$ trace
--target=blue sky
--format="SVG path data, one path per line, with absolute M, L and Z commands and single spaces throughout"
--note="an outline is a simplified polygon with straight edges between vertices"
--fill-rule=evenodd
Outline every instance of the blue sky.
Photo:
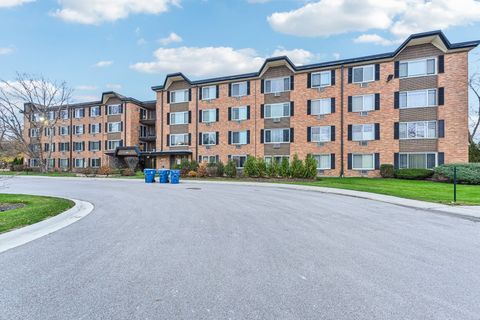
M 193 79 L 255 71 L 267 56 L 288 54 L 297 65 L 392 51 L 409 33 L 442 29 L 452 42 L 468 41 L 480 38 L 480 2 L 472 0 L 458 0 L 454 2 L 446 0 L 395 0 L 373 1 L 335 0 L 310 1 L 290 0 L 70 0 L 0 0 L 0 78 L 7 80 L 13 79 L 17 71 L 43 75 L 50 79 L 65 80 L 75 91 L 74 96 L 77 101 L 97 100 L 101 92 L 111 90 L 140 99 L 154 99 L 150 86 L 162 84 L 166 73 L 181 71 Z

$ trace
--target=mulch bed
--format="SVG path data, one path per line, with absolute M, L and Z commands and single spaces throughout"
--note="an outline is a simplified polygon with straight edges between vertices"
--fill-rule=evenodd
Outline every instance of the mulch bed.
M 19 203 L 0 203 L 0 212 L 3 212 L 16 209 L 21 208 L 25 206 L 25 204 Z

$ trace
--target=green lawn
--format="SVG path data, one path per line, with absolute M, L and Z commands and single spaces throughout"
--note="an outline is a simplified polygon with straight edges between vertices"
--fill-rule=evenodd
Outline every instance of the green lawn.
M 411 199 L 433 202 L 449 204 L 453 203 L 453 184 L 427 181 L 402 180 L 398 179 L 365 178 L 323 178 L 319 181 L 305 182 L 289 182 L 287 183 L 344 189 L 363 191 L 394 196 Z M 457 204 L 474 205 L 480 205 L 480 186 L 472 185 L 457 185 Z
M 23 195 L 0 194 L 0 203 L 8 203 L 12 204 L 19 203 L 25 204 L 24 207 L 2 212 L 0 212 L 0 233 L 2 233 L 38 222 L 61 213 L 74 206 L 74 202 L 66 199 L 39 196 Z

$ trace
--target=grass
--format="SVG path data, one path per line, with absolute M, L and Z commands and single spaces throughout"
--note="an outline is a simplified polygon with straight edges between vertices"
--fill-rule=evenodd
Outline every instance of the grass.
M 13 204 L 20 203 L 26 206 L 19 208 L 3 212 L 0 212 L 0 233 L 2 233 L 36 223 L 50 217 L 54 216 L 63 212 L 74 206 L 74 202 L 65 199 L 50 197 L 25 195 L 9 194 L 0 194 L 0 203 L 8 203 Z

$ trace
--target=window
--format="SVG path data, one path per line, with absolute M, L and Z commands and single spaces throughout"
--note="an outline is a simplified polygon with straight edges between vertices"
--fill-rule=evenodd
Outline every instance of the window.
M 331 71 L 322 71 L 324 72 L 312 73 L 311 76 L 311 87 L 314 88 L 330 86 L 331 84 Z
M 216 120 L 217 115 L 216 113 L 216 109 L 208 109 L 206 110 L 202 110 L 202 123 L 208 123 L 215 122 Z
M 217 161 L 217 156 L 200 156 L 199 158 L 200 162 L 212 163 L 216 163 Z
M 287 103 L 283 103 L 269 104 L 264 105 L 264 118 L 268 119 L 270 118 L 274 118 L 289 117 L 290 115 L 290 104 L 288 101 Z
M 74 110 L 74 118 L 83 118 L 85 115 L 85 110 L 82 108 L 78 108 Z
M 40 163 L 39 159 L 33 158 L 35 159 L 30 159 L 30 167 L 39 167 Z
M 99 123 L 95 123 L 97 124 L 91 124 L 90 127 L 90 133 L 95 134 L 96 134 L 100 133 L 101 129 L 101 124 Z
M 355 141 L 365 141 L 374 140 L 375 138 L 375 125 L 373 124 L 363 124 L 361 125 L 352 125 L 352 140 Z
M 46 136 L 50 136 L 54 135 L 54 128 L 49 127 L 45 127 L 47 128 L 44 128 L 44 135 Z
M 267 93 L 278 93 L 291 90 L 290 89 L 290 77 L 284 77 L 280 78 L 268 79 L 264 80 L 264 92 Z
M 375 97 L 374 93 L 369 95 L 353 96 L 352 99 L 352 112 L 361 112 L 374 110 L 375 104 Z
M 278 164 L 281 164 L 283 161 L 283 159 L 286 159 L 288 162 L 290 158 L 288 155 L 279 155 L 281 156 L 275 155 L 277 156 L 265 156 L 264 159 L 266 164 L 268 165 L 272 163 L 272 161 L 273 161 Z
M 122 114 L 123 112 L 123 106 L 120 104 L 117 104 L 113 105 L 107 105 L 108 115 L 115 115 Z
M 422 59 L 407 61 L 401 61 L 399 64 L 399 78 L 420 76 L 431 75 L 436 74 L 436 58 L 428 58 L 426 59 Z
M 175 125 L 188 124 L 189 122 L 189 113 L 187 112 L 174 112 L 170 113 L 170 125 Z
M 202 133 L 202 145 L 216 145 L 216 132 L 204 132 L 206 133 Z
M 324 170 L 331 169 L 331 162 L 332 156 L 329 154 L 318 154 L 320 155 L 315 155 L 313 156 L 317 163 L 317 169 L 320 170 Z
M 354 67 L 352 73 L 353 71 L 353 83 L 359 83 L 370 82 L 375 80 L 375 65 L 369 65 L 365 66 L 359 67 Z
M 247 82 L 239 82 L 237 83 L 233 83 L 231 86 L 231 96 L 236 97 L 246 96 L 248 93 L 248 86 Z
M 59 151 L 62 152 L 70 151 L 70 143 L 68 142 L 60 142 L 59 145 Z
M 75 158 L 74 161 L 74 167 L 77 168 L 84 168 L 85 162 L 83 158 Z
M 437 89 L 429 89 L 427 90 L 420 90 L 400 92 L 399 95 L 399 105 L 400 109 L 407 108 L 428 107 L 437 105 Z
M 418 122 L 403 122 L 399 124 L 399 139 L 414 139 L 437 138 L 437 125 L 436 121 L 420 121 Z
M 53 159 L 49 158 L 48 160 L 47 158 L 47 167 L 50 168 L 54 168 L 55 166 L 55 159 Z
M 108 132 L 111 133 L 117 133 L 122 131 L 122 122 L 109 122 L 108 125 Z
M 73 133 L 77 135 L 85 134 L 84 133 L 84 125 L 74 125 L 73 127 L 74 131 Z
M 73 142 L 73 151 L 84 151 L 84 142 Z
M 242 106 L 240 107 L 232 107 L 231 110 L 231 120 L 234 121 L 238 121 L 247 120 L 248 116 L 247 106 Z
M 352 157 L 352 169 L 355 170 L 373 170 L 374 168 L 374 154 L 353 154 Z
M 33 137 L 39 137 L 39 129 L 37 128 L 31 128 L 30 131 L 30 136 Z
M 69 159 L 59 159 L 59 167 L 63 169 L 65 169 L 69 167 Z
M 290 142 L 290 129 L 266 129 L 264 132 L 264 139 L 265 143 L 286 143 Z
M 90 117 L 96 117 L 100 116 L 100 106 L 95 106 L 90 108 Z
M 40 114 L 36 113 L 32 113 L 31 116 L 31 121 L 34 122 L 38 122 L 40 119 Z
M 117 148 L 122 146 L 122 141 L 120 140 L 108 140 L 107 143 L 107 149 L 110 150 L 116 150 Z
M 215 86 L 210 86 L 206 87 L 203 87 L 201 88 L 202 92 L 202 100 L 207 100 L 216 99 L 217 93 L 217 87 Z
M 99 151 L 100 149 L 100 141 L 90 141 L 89 144 L 89 149 L 92 151 Z
M 311 103 L 311 114 L 314 115 L 319 115 L 330 114 L 332 110 L 331 109 L 331 100 L 330 98 L 326 98 L 324 99 L 312 100 Z
M 311 130 L 311 141 L 314 142 L 322 142 L 331 141 L 331 126 L 321 126 L 317 127 L 312 127 Z
M 50 111 L 48 112 L 47 113 L 47 119 L 51 121 L 54 120 L 55 120 L 55 113 L 56 115 L 55 111 Z
M 189 137 L 188 133 L 186 134 L 171 134 L 170 137 L 170 146 L 187 146 L 189 143 Z
M 50 143 L 52 144 L 46 143 L 44 145 L 44 152 L 55 152 L 55 143 Z
M 403 169 L 407 168 L 432 169 L 436 166 L 437 160 L 436 153 L 399 153 L 399 168 Z
M 189 90 L 187 89 L 183 90 L 170 91 L 170 103 L 180 103 L 189 101 Z
M 61 126 L 60 128 L 59 126 L 59 131 L 60 135 L 65 136 L 65 135 L 69 135 L 70 127 L 68 126 Z
M 238 132 L 231 132 L 231 143 L 235 145 L 242 145 L 247 144 L 247 131 L 240 131 Z
M 235 163 L 237 168 L 243 168 L 244 166 L 245 160 L 246 162 L 247 156 L 245 155 L 231 155 L 229 159 Z
M 99 168 L 101 165 L 101 159 L 99 158 L 91 158 L 90 161 L 90 167 L 95 168 Z
M 60 119 L 66 120 L 64 119 L 69 119 L 69 110 L 67 109 L 62 109 L 64 110 L 60 110 Z

